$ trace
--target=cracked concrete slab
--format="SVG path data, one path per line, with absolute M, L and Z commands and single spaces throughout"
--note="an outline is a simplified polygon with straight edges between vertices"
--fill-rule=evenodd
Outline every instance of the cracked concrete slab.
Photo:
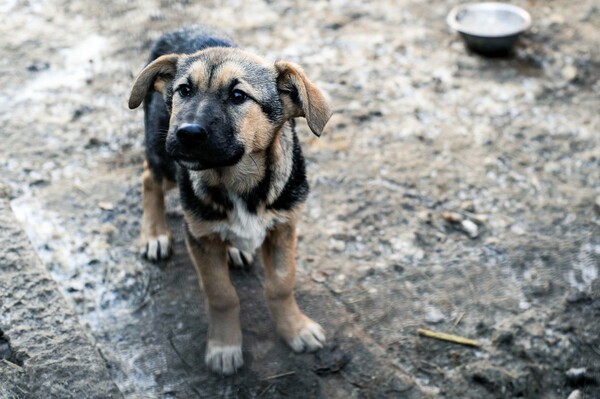
M 121 394 L 111 378 L 105 361 L 80 324 L 78 318 L 62 295 L 55 281 L 51 279 L 32 246 L 13 214 L 6 195 L 0 195 L 0 240 L 2 247 L 0 256 L 0 398 L 122 398 Z

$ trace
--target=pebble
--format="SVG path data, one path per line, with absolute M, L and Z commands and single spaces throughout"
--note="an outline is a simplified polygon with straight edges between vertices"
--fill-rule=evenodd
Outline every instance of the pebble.
M 437 324 L 445 321 L 446 318 L 442 312 L 437 308 L 433 306 L 427 306 L 425 310 L 425 321 L 428 323 L 433 324 Z
M 48 62 L 42 61 L 36 61 L 32 63 L 27 67 L 27 71 L 34 72 L 38 72 L 47 70 L 50 68 L 50 64 Z
M 114 208 L 113 204 L 109 202 L 103 201 L 102 201 L 98 203 L 99 208 L 103 210 L 110 211 L 112 211 Z
M 311 272 L 311 279 L 316 282 L 318 283 L 322 283 L 326 281 L 328 276 L 328 275 L 326 272 L 318 270 Z
M 463 221 L 464 219 L 462 215 L 456 212 L 443 212 L 441 216 L 446 221 L 452 223 L 459 223 Z
M 564 79 L 569 82 L 572 82 L 576 80 L 578 76 L 578 71 L 576 67 L 572 65 L 567 65 L 562 69 L 561 74 Z
M 583 399 L 583 395 L 581 391 L 579 390 L 575 390 L 571 392 L 567 398 L 568 399 Z
M 461 225 L 464 230 L 469 236 L 471 238 L 476 238 L 479 234 L 479 228 L 473 221 L 466 219 L 461 222 Z
M 515 234 L 521 236 L 526 234 L 526 230 L 525 229 L 522 225 L 518 224 L 515 224 L 510 227 L 510 231 Z
M 331 239 L 330 242 L 330 248 L 337 252 L 342 252 L 344 251 L 346 247 L 346 243 L 343 241 L 335 239 Z
M 108 236 L 112 236 L 116 234 L 118 231 L 116 227 L 112 224 L 108 223 L 103 223 L 98 230 L 100 233 Z

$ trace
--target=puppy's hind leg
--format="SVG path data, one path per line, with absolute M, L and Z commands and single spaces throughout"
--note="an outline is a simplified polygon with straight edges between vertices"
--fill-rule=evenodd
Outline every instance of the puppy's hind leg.
M 147 162 L 145 160 L 142 179 L 143 214 L 141 232 L 141 244 L 140 251 L 142 255 L 153 261 L 168 258 L 172 251 L 172 234 L 168 228 L 166 219 L 164 194 L 167 190 L 175 184 L 163 178 L 162 181 L 157 181 L 152 174 Z

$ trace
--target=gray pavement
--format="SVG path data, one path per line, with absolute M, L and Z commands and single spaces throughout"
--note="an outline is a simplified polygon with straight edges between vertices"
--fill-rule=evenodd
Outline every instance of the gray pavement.
M 62 295 L 55 281 L 51 279 L 45 267 L 40 261 L 34 249 L 13 214 L 7 196 L 8 191 L 0 184 L 0 241 L 2 245 L 0 255 L 0 398 L 122 398 L 121 394 L 111 378 L 106 362 L 81 325 L 77 317 Z

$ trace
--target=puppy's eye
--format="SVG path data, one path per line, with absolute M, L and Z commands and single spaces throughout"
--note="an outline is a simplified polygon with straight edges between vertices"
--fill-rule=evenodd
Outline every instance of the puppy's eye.
M 236 89 L 232 91 L 230 95 L 230 99 L 234 104 L 238 105 L 243 103 L 248 97 L 246 93 L 238 89 Z
M 191 96 L 191 93 L 192 91 L 190 86 L 186 84 L 181 84 L 183 85 L 178 86 L 176 90 L 177 93 L 182 97 L 187 97 Z

